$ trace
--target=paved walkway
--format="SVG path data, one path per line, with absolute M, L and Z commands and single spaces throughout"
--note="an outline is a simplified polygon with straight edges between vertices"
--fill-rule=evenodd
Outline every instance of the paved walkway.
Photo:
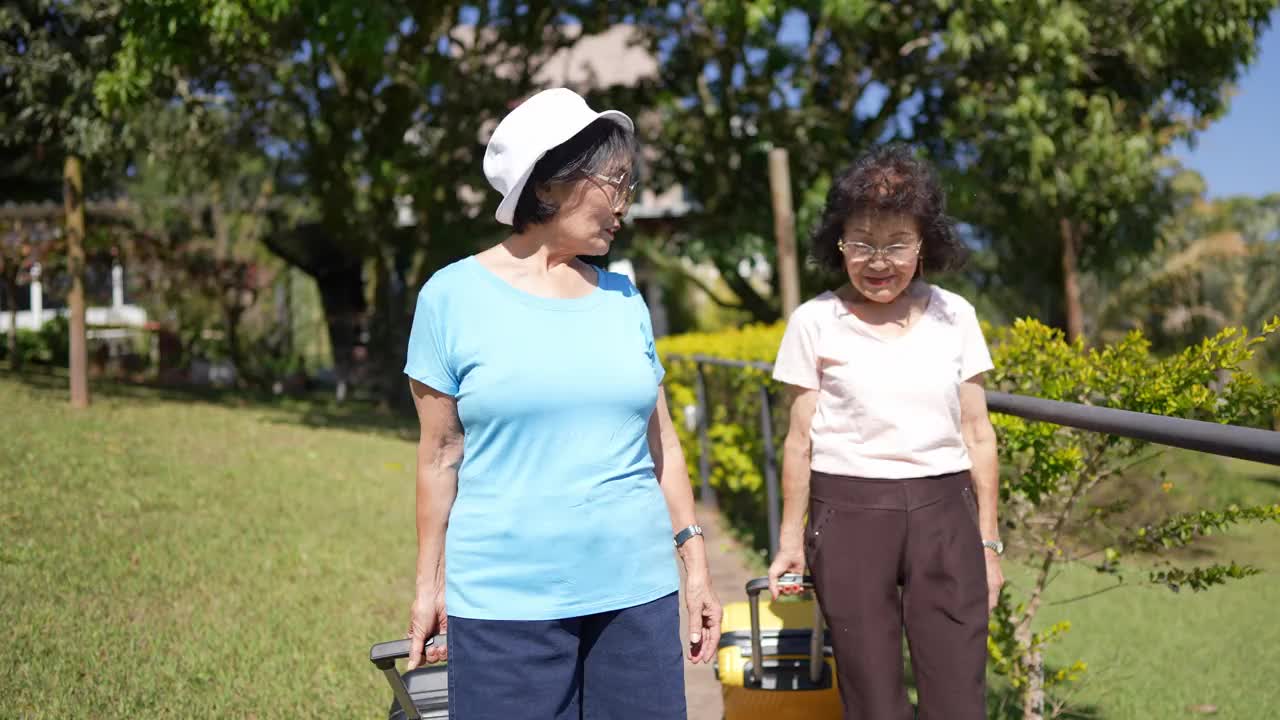
M 745 600 L 744 588 L 747 581 L 755 574 L 747 567 L 745 549 L 730 537 L 719 514 L 699 505 L 698 518 L 706 533 L 708 558 L 712 576 L 712 583 L 722 605 Z M 721 720 L 723 715 L 721 690 L 711 664 L 693 666 L 686 662 L 685 678 L 690 720 Z M 682 632 L 687 633 L 687 620 L 682 602 Z

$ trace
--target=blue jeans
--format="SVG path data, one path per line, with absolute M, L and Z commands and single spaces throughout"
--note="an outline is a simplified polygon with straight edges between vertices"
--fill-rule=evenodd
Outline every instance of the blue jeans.
M 448 630 L 449 656 L 448 669 L 450 720 L 686 720 L 682 644 L 680 639 L 678 597 L 675 593 L 639 606 L 587 616 L 547 621 L 476 620 L 449 616 Z

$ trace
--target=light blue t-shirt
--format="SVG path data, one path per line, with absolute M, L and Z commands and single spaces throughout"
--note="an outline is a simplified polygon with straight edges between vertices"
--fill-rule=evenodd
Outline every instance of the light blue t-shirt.
M 464 455 L 446 537 L 446 602 L 448 614 L 473 619 L 544 620 L 581 616 L 638 605 L 677 591 L 678 585 L 669 517 L 647 442 L 647 429 L 664 371 L 656 355 L 648 311 L 641 295 L 625 276 L 600 270 L 597 288 L 587 296 L 573 299 L 542 298 L 516 289 L 470 256 L 435 273 L 419 293 L 409 344 L 405 374 L 455 398 L 464 434 Z

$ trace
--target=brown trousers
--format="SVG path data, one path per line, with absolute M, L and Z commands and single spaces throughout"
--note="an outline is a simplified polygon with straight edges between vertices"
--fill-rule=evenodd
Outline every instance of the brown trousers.
M 892 480 L 845 477 L 814 472 L 811 477 L 811 499 L 806 541 L 807 560 L 822 610 L 830 629 L 845 720 L 911 720 L 912 712 L 905 686 L 902 639 L 905 628 L 918 695 L 919 720 L 981 720 L 985 718 L 985 672 L 988 613 L 985 562 L 977 520 L 977 504 L 968 472 L 932 477 Z

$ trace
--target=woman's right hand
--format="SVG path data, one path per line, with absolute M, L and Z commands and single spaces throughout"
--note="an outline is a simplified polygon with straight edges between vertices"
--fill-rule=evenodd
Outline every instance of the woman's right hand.
M 443 591 L 421 590 L 412 604 L 408 635 L 410 639 L 410 654 L 406 670 L 412 670 L 425 663 L 437 663 L 447 660 L 447 648 L 435 644 L 423 650 L 426 640 L 447 632 L 447 617 Z
M 772 596 L 775 600 L 782 594 L 797 594 L 803 591 L 803 586 L 793 584 L 781 585 L 779 581 L 784 574 L 796 574 L 803 575 L 805 570 L 805 558 L 802 539 L 792 542 L 780 543 L 779 549 L 768 571 L 769 588 Z

